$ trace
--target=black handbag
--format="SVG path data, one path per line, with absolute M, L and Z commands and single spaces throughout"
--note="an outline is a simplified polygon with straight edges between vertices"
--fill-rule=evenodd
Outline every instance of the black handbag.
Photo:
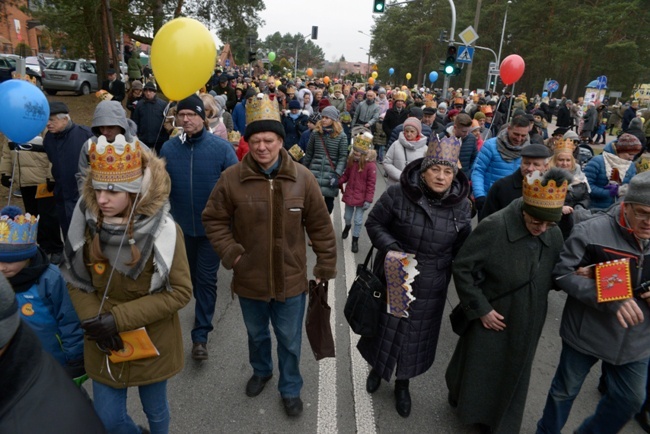
M 327 303 L 328 293 L 328 281 L 322 281 L 318 284 L 313 280 L 309 280 L 309 301 L 307 310 L 305 327 L 307 336 L 314 355 L 317 361 L 327 357 L 335 357 L 335 346 L 330 322 L 331 308 Z
M 378 326 L 380 311 L 385 305 L 385 299 L 386 289 L 382 282 L 373 273 L 368 267 L 373 251 L 372 246 L 363 264 L 358 264 L 356 277 L 349 291 L 344 310 L 344 314 L 353 332 L 363 337 L 372 337 L 376 334 Z

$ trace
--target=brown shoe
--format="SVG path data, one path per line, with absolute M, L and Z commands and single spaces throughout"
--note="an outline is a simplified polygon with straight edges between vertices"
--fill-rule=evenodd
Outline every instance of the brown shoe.
M 208 358 L 208 352 L 206 347 L 206 343 L 195 343 L 193 344 L 192 353 L 192 358 L 195 360 L 200 361 L 207 360 Z

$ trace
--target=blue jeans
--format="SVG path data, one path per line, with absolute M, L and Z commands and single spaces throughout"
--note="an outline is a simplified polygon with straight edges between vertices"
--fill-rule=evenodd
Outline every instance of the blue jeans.
M 140 434 L 141 430 L 133 421 L 127 413 L 127 388 L 118 389 L 93 381 L 93 402 L 95 410 L 109 434 Z M 165 434 L 169 433 L 170 415 L 167 397 L 166 380 L 160 382 L 138 387 L 141 402 L 149 423 L 149 429 L 152 434 Z
M 617 433 L 639 410 L 644 402 L 645 394 L 646 379 L 648 372 L 648 359 L 621 365 L 613 365 L 603 361 L 602 367 L 607 383 L 607 391 L 600 400 L 594 414 L 583 421 L 582 425 L 574 432 L 595 434 L 602 433 Z M 537 425 L 537 434 L 559 434 L 567 420 L 574 401 L 580 390 L 585 378 L 594 364 L 599 360 L 597 357 L 581 353 L 564 342 L 559 364 L 549 392 L 543 414 Z
M 377 161 L 381 163 L 383 161 L 385 154 L 385 146 L 383 145 L 378 145 L 376 146 L 377 152 Z
M 365 212 L 362 207 L 354 207 L 346 204 L 345 207 L 344 217 L 345 225 L 350 225 L 354 217 L 353 237 L 358 238 L 362 229 L 363 223 L 363 216 Z
M 206 236 L 196 237 L 185 235 L 186 252 L 190 268 L 191 277 L 193 288 L 193 294 L 196 301 L 195 306 L 195 320 L 191 335 L 193 343 L 207 343 L 208 337 L 208 333 L 214 329 L 212 322 L 215 310 L 217 294 L 217 274 L 220 263 L 220 258 L 214 250 Z
M 305 310 L 306 292 L 297 296 L 288 298 L 284 303 L 272 299 L 270 302 L 238 297 L 248 335 L 249 359 L 255 375 L 264 377 L 273 374 L 272 345 L 269 327 L 269 319 L 273 327 L 277 341 L 277 352 L 280 378 L 278 384 L 278 390 L 283 398 L 299 397 L 303 382 L 299 369 L 303 321 Z

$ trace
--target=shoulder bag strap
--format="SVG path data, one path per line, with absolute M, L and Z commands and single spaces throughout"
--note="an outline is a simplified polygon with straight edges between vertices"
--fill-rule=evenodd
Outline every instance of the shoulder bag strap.
M 326 154 L 327 158 L 332 169 L 334 171 L 336 170 L 335 166 L 332 161 L 329 154 L 328 150 L 324 142 L 324 140 L 322 134 L 320 136 L 321 142 Z
M 371 260 L 374 247 L 372 245 L 366 257 L 363 266 L 364 264 L 364 268 L 367 268 L 370 261 Z

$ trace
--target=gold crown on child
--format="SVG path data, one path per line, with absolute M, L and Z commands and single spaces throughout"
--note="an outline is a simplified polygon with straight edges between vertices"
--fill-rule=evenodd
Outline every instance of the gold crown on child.
M 142 152 L 140 143 L 137 139 L 134 143 L 127 142 L 124 136 L 119 133 L 113 143 L 107 143 L 105 136 L 100 136 L 97 143 L 92 143 L 89 150 L 89 155 L 91 174 L 93 181 L 111 184 L 132 182 L 143 176 L 142 165 Z

